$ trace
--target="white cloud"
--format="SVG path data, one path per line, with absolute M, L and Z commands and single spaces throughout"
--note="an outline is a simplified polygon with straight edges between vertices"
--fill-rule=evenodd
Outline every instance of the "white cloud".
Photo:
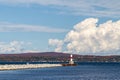
M 0 54 L 4 54 L 13 53 L 11 54 L 16 53 L 20 53 L 33 52 L 40 52 L 40 50 L 32 49 L 34 48 L 30 49 L 30 46 L 33 44 L 30 42 L 19 41 L 13 40 L 15 41 L 7 42 L 0 42 Z
M 63 52 L 64 50 L 65 48 L 65 51 L 74 53 L 74 52 L 79 54 L 83 53 L 86 54 L 91 53 L 89 54 L 102 53 L 98 55 L 103 55 L 103 53 L 105 54 L 109 53 L 107 54 L 119 54 L 120 52 L 120 20 L 116 21 L 117 22 L 112 22 L 111 20 L 99 25 L 97 25 L 98 19 L 94 18 L 89 18 L 79 23 L 74 26 L 74 29 L 67 33 L 67 34 L 64 40 L 59 40 L 57 40 L 58 42 L 54 41 L 55 40 L 53 39 L 52 39 L 55 43 L 56 45 L 53 46 L 57 46 L 56 49 L 58 48 L 58 44 L 59 46 L 60 47 Z M 61 41 L 62 43 L 62 45 L 59 45 L 59 42 L 59 41 Z M 50 45 L 52 45 L 51 43 Z
M 42 26 L 30 25 L 24 24 L 15 24 L 3 22 L 0 22 L 0 32 L 42 32 L 55 33 L 60 33 L 68 31 L 64 29 L 55 28 L 53 28 Z
M 56 46 L 55 52 L 61 52 L 62 50 L 63 41 L 62 40 L 54 39 L 49 39 L 49 45 L 54 46 Z
M 78 15 L 84 15 L 95 16 L 110 17 L 119 17 L 120 11 L 120 4 L 119 0 L 111 0 L 113 1 L 107 0 L 0 0 L 0 4 L 17 5 L 22 5 L 20 4 L 26 5 L 39 4 L 37 5 L 51 6 L 52 8 L 56 8 L 60 10 L 61 12 L 62 10 L 62 13 Z
M 13 41 L 9 43 L 3 42 L 0 43 L 0 53 L 11 53 L 22 52 L 23 50 L 22 46 L 24 45 L 24 42 L 17 41 Z

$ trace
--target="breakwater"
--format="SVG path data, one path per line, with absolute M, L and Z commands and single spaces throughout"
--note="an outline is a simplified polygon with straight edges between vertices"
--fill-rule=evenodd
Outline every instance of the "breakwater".
M 39 68 L 51 67 L 55 67 L 62 66 L 61 64 L 13 64 L 11 65 L 0 65 L 0 70 L 13 70 L 22 69 L 26 69 Z

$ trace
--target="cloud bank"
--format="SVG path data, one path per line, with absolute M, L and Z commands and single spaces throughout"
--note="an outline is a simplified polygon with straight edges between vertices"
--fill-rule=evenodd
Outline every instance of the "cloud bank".
M 28 25 L 26 24 L 15 24 L 4 22 L 0 22 L 0 32 L 41 32 L 54 33 L 60 33 L 68 31 L 64 29 L 55 28 L 52 28 L 44 26 Z
M 66 35 L 66 36 L 63 40 L 55 39 L 51 39 L 49 40 L 49 44 L 56 47 L 55 50 L 55 51 L 68 52 L 82 54 L 93 54 L 97 55 L 98 54 L 96 53 L 100 53 L 98 55 L 114 54 L 120 54 L 120 20 L 116 21 L 117 22 L 112 22 L 111 20 L 99 25 L 97 24 L 98 20 L 97 18 L 89 18 L 79 23 L 74 26 L 73 30 L 69 31 Z
M 41 51 L 33 48 L 31 48 L 32 44 L 31 42 L 27 42 L 14 40 L 15 41 L 5 42 L 1 42 L 0 40 L 0 54 L 12 54 L 16 53 L 14 54 L 23 53 L 28 53 L 29 52 L 30 53 L 35 52 L 39 52 Z
M 29 44 L 22 41 L 12 41 L 10 42 L 6 43 L 8 42 L 0 42 L 0 53 L 19 53 L 24 52 L 25 49 L 24 46 Z
M 15 6 L 17 5 L 21 6 L 22 5 L 30 6 L 35 4 L 44 6 L 48 6 L 52 8 L 54 8 L 60 11 L 58 12 L 60 13 L 64 13 L 68 14 L 69 12 L 69 14 L 80 15 L 97 16 L 102 17 L 119 17 L 120 11 L 120 4 L 119 0 L 111 0 L 113 1 L 107 0 L 0 0 L 0 4 L 15 5 Z M 114 4 L 116 5 L 113 5 Z

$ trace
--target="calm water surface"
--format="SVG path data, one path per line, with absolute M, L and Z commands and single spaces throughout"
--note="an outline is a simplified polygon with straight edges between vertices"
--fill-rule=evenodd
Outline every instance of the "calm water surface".
M 108 63 L 110 64 L 104 63 L 106 64 L 100 63 L 96 63 L 92 64 L 88 63 L 83 64 L 83 63 L 77 66 L 70 67 L 70 66 L 65 67 L 61 67 L 47 68 L 33 69 L 17 70 L 4 71 L 0 71 L 0 80 L 120 80 L 120 64 Z

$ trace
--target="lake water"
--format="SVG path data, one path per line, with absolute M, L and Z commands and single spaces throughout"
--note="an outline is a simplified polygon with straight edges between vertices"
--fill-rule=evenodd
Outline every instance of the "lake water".
M 77 66 L 72 66 L 62 67 L 46 68 L 32 69 L 16 70 L 4 71 L 0 71 L 0 80 L 120 80 L 120 63 L 82 63 Z

